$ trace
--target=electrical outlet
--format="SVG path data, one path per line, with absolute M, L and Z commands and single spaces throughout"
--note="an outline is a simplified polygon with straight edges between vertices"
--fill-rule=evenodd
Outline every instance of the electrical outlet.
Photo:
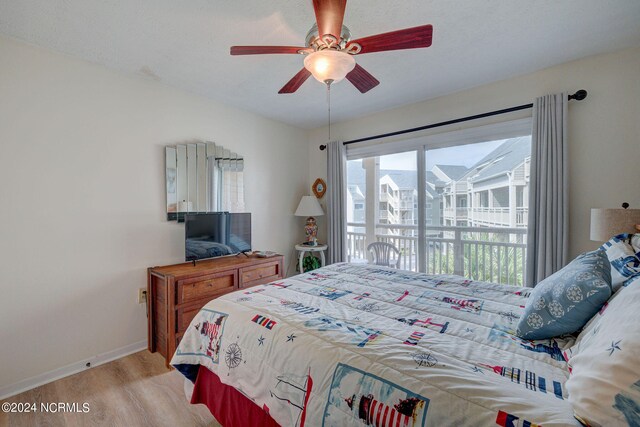
M 139 288 L 138 299 L 138 304 L 141 304 L 146 303 L 147 299 L 147 289 L 145 288 Z

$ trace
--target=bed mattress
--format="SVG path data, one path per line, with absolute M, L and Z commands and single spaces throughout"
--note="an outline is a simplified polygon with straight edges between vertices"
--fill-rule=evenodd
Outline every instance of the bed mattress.
M 280 281 L 231 293 L 208 303 L 194 319 L 184 335 L 171 363 L 190 379 L 195 380 L 200 365 L 212 372 L 225 384 L 232 386 L 266 412 L 281 426 L 343 426 L 347 425 L 416 426 L 473 425 L 529 426 L 579 425 L 573 416 L 564 385 L 569 374 L 562 352 L 574 343 L 571 337 L 534 341 L 523 340 L 513 334 L 530 289 L 469 280 L 458 276 L 434 276 L 368 265 L 340 263 Z

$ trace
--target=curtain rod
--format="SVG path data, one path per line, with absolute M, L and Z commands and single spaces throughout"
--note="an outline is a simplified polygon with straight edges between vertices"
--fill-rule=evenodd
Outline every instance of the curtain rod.
M 526 109 L 534 107 L 532 103 L 522 105 L 465 117 L 441 122 L 403 130 L 382 134 L 356 139 L 343 142 L 343 145 L 345 145 L 393 136 L 420 131 L 473 120 L 512 112 Z M 585 99 L 587 96 L 587 91 L 582 89 L 571 95 L 568 95 L 568 100 L 574 99 L 579 101 Z M 320 150 L 326 150 L 326 145 L 319 145 Z

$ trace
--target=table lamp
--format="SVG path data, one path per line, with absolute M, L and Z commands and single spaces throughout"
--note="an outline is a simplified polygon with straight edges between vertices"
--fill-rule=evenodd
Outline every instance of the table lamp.
M 306 195 L 308 196 L 303 196 L 296 210 L 294 215 L 297 216 L 307 217 L 305 229 L 306 240 L 307 244 L 316 244 L 317 238 L 317 226 L 315 216 L 319 216 L 324 215 L 322 208 L 315 196 Z
M 591 208 L 590 235 L 590 240 L 595 241 L 606 241 L 616 235 L 624 233 L 635 233 L 640 232 L 640 209 L 629 209 L 629 203 L 623 203 L 622 208 L 612 209 Z

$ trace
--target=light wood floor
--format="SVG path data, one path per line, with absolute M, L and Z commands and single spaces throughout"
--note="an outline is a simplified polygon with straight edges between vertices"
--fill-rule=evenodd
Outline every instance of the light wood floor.
M 164 365 L 164 359 L 157 353 L 152 354 L 145 350 L 117 360 L 53 382 L 22 393 L 0 402 L 10 402 L 37 403 L 38 413 L 4 413 L 0 410 L 0 426 L 178 426 L 203 426 L 216 427 L 220 426 L 204 405 L 192 405 L 187 402 L 183 389 L 183 376 L 176 371 L 169 371 Z M 82 403 L 88 402 L 90 410 L 86 413 L 40 413 L 40 402 L 60 402 L 69 403 L 78 402 L 81 409 Z

